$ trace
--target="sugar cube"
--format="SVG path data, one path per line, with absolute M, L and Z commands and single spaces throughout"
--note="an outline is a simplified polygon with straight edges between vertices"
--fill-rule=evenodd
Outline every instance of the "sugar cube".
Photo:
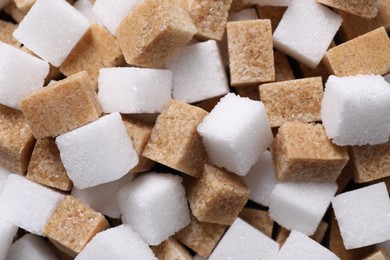
M 0 10 L 10 1 L 8 0 L 0 0 Z
M 45 225 L 55 210 L 58 203 L 63 199 L 63 195 L 50 189 L 30 181 L 23 177 L 16 174 L 10 174 L 6 182 L 0 197 L 0 216 L 5 220 L 34 234 L 43 236 L 43 230 Z
M 253 165 L 249 172 L 244 178 L 245 183 L 248 185 L 250 191 L 250 195 L 249 199 L 255 202 L 264 206 L 269 206 L 270 195 L 273 189 L 277 183 L 276 175 L 272 158 L 271 152 L 265 151 L 258 160 L 255 165 Z
M 0 20 L 0 41 L 4 43 L 8 44 L 16 48 L 20 48 L 21 44 L 17 41 L 13 35 L 12 35 L 14 30 L 17 28 L 17 25 L 6 21 Z
M 111 33 L 111 34 L 116 35 L 116 31 L 123 19 L 129 14 L 131 10 L 141 2 L 141 0 L 113 0 L 109 1 L 105 0 L 96 0 L 93 7 L 93 11 L 98 18 Z
M 233 224 L 232 224 L 208 259 L 210 260 L 231 259 L 243 259 L 247 260 L 264 259 L 276 259 L 279 249 L 279 245 L 274 241 L 238 217 Z
M 223 95 L 229 92 L 227 78 L 216 42 L 212 40 L 199 43 L 184 47 L 175 52 L 166 62 L 166 67 L 173 72 L 172 94 L 173 98 L 181 100 L 188 103 L 191 103 Z
M 0 60 L 0 103 L 15 109 L 19 109 L 19 101 L 24 97 L 34 91 L 43 87 L 44 81 L 49 71 L 49 65 L 48 63 L 11 46 L 0 42 L 0 56 L 2 57 Z
M 224 96 L 211 112 L 198 126 L 198 131 L 201 136 L 208 155 L 212 163 L 220 167 L 224 167 L 228 170 L 242 176 L 247 174 L 252 166 L 256 163 L 261 153 L 264 152 L 272 141 L 272 135 L 268 119 L 264 105 L 260 102 L 251 100 L 247 98 L 242 98 L 231 93 Z
M 292 0 L 288 8 L 273 35 L 274 47 L 282 51 L 311 68 L 315 68 L 320 62 L 342 22 L 342 20 L 336 13 L 316 2 L 312 0 Z
M 274 221 L 269 217 L 268 211 L 264 210 L 248 208 L 244 208 L 240 213 L 239 216 L 240 218 L 260 231 L 270 238 L 272 238 L 272 234 L 274 225 Z
M 77 10 L 85 16 L 91 23 L 98 24 L 102 24 L 102 23 L 99 19 L 95 13 L 93 9 L 94 7 L 94 2 L 91 0 L 79 0 L 74 3 L 74 4 L 75 9 Z M 109 4 L 110 8 L 112 6 L 112 2 L 110 6 Z M 103 1 L 98 1 L 101 2 Z
M 390 84 L 378 75 L 356 75 L 358 76 L 342 77 L 330 76 L 326 84 L 324 96 L 322 103 L 321 116 L 328 138 L 338 145 L 361 145 L 368 144 L 373 145 L 387 142 L 389 138 L 390 120 L 390 115 L 388 112 L 390 109 Z
M 122 213 L 122 219 L 123 223 L 131 225 L 149 245 L 157 245 L 190 223 L 189 212 L 184 188 L 181 184 L 182 180 L 180 177 L 169 174 L 153 173 L 148 173 L 137 178 L 133 181 L 122 187 L 118 194 L 119 205 Z
M 109 113 L 117 111 L 121 113 L 161 113 L 166 103 L 171 99 L 172 77 L 172 72 L 168 70 L 162 70 L 142 68 L 105 68 L 100 70 L 100 74 L 98 80 L 98 86 L 99 90 L 98 97 L 104 112 Z
M 335 9 L 337 9 L 342 10 L 355 15 L 360 16 L 367 19 L 371 19 L 377 16 L 379 7 L 381 2 L 381 0 L 367 0 L 363 1 L 347 0 L 315 0 L 319 3 L 326 5 Z
M 315 183 L 305 182 L 297 183 L 281 182 L 276 185 L 271 194 L 270 198 L 269 211 L 270 217 L 282 226 L 288 229 L 296 230 L 308 236 L 314 234 L 330 203 L 337 190 L 337 183 Z
M 378 249 L 377 251 L 368 256 L 369 257 L 364 258 L 364 260 L 386 260 L 390 259 L 390 257 L 386 252 L 384 249 Z
M 75 259 L 78 260 L 99 259 L 103 260 L 105 259 L 128 260 L 137 260 L 141 259 L 146 260 L 156 260 L 155 256 L 147 244 L 142 239 L 139 234 L 135 232 L 133 228 L 129 225 L 124 225 L 124 224 L 98 233 L 85 247 Z
M 272 32 L 276 32 L 275 31 L 281 20 L 284 14 L 287 9 L 287 7 L 283 6 L 263 6 L 257 5 L 256 8 L 259 15 L 260 19 L 269 19 L 271 20 Z
M 116 112 L 111 114 L 104 116 L 93 122 L 71 131 L 57 137 L 56 141 L 62 161 L 69 177 L 73 182 L 74 186 L 79 189 L 84 189 L 119 179 L 129 172 L 132 168 L 138 164 L 138 157 L 132 145 L 131 139 L 128 135 L 119 113 Z
M 1 233 L 0 240 L 0 259 L 6 259 L 7 253 L 18 230 L 18 227 L 6 221 L 1 219 L 1 215 L 0 217 L 0 235 Z M 1 191 L 0 189 L 0 193 L 1 195 Z
M 277 256 L 277 259 L 284 260 L 296 260 L 307 259 L 330 260 L 339 260 L 339 258 L 332 252 L 323 246 L 311 239 L 305 235 L 297 231 L 293 230 L 290 234 L 283 246 L 280 250 Z
M 168 239 L 164 241 L 160 244 L 157 246 L 150 247 L 155 254 L 158 259 L 172 259 L 189 260 L 193 260 L 193 258 L 189 252 L 176 240 L 173 238 L 168 238 Z
M 31 234 L 27 234 L 17 240 L 11 247 L 9 251 L 6 260 L 20 260 L 25 259 L 38 260 L 54 260 L 58 259 L 54 252 L 46 242 L 41 238 L 35 235 Z
M 87 30 L 90 24 L 88 20 L 68 3 L 64 0 L 37 0 L 14 33 L 15 38 L 36 54 L 56 67 L 59 67 L 70 52 Z
M 346 249 L 353 249 L 383 242 L 390 239 L 390 202 L 388 192 L 385 185 L 382 181 L 381 183 L 376 184 L 348 192 L 343 193 L 337 196 L 332 200 L 332 204 L 338 224 L 340 228 L 342 238 Z

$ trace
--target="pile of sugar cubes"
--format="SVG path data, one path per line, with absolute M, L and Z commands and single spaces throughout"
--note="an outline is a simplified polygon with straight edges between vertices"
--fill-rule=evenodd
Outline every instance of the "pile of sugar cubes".
M 390 0 L 0 0 L 0 260 L 108 260 L 161 260 L 275 260 L 390 260 L 390 38 Z

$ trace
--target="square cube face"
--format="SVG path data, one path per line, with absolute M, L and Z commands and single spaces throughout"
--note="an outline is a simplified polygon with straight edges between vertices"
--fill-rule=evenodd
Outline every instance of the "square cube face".
M 296 183 L 286 182 L 277 184 L 271 194 L 269 209 L 270 217 L 282 226 L 291 230 L 296 230 L 308 236 L 314 234 L 332 199 L 337 190 L 337 183 L 312 183 L 308 182 Z
M 236 87 L 273 81 L 275 80 L 275 71 L 274 62 L 271 24 L 271 20 L 256 20 L 252 21 L 247 21 L 229 22 L 227 25 L 227 34 L 231 80 L 231 84 Z
M 0 197 L 0 214 L 3 219 L 34 234 L 42 236 L 44 235 L 43 230 L 47 222 L 64 196 L 60 193 L 54 191 L 50 189 L 30 181 L 19 175 L 15 174 L 10 174 L 6 182 Z
M 56 143 L 59 149 L 61 158 L 68 175 L 76 188 L 82 189 L 113 181 L 122 177 L 138 164 L 138 157 L 132 145 L 131 139 L 128 135 L 119 113 L 112 113 L 101 118 L 91 123 L 59 136 L 56 139 Z
M 70 77 L 55 83 L 54 85 L 48 86 L 32 93 L 21 100 L 20 105 L 27 122 L 28 122 L 36 138 L 54 137 L 67 132 L 81 126 L 98 118 L 101 112 L 100 104 L 98 103 L 97 96 L 93 89 L 88 75 L 84 71 Z
M 387 142 L 389 138 L 390 120 L 390 115 L 388 112 L 390 109 L 390 85 L 380 75 L 356 75 L 358 76 L 342 77 L 330 76 L 327 82 L 321 109 L 321 117 L 326 131 L 326 135 L 337 145 L 363 145 L 368 144 L 373 145 Z
M 271 127 L 281 126 L 284 122 L 298 120 L 306 122 L 311 122 L 320 121 L 321 104 L 323 96 L 323 87 L 322 80 L 319 76 L 314 78 L 300 79 L 266 84 L 260 85 L 260 96 L 261 100 L 265 106 L 270 120 Z
M 122 214 L 122 219 L 123 223 L 131 225 L 149 245 L 158 245 L 169 237 L 189 224 L 190 222 L 189 210 L 181 177 L 170 174 L 153 173 L 149 173 L 136 178 L 135 180 L 121 188 L 118 194 L 118 199 Z
M 340 147 L 332 143 L 327 137 L 324 128 L 321 124 L 310 124 L 296 121 L 294 122 L 287 122 L 282 125 L 272 145 L 272 155 L 275 167 L 277 178 L 282 181 L 305 182 L 329 182 L 336 181 L 342 170 L 347 163 L 349 159 L 346 147 Z
M 249 190 L 242 178 L 230 172 L 218 168 L 212 165 L 205 164 L 204 169 L 201 175 L 198 179 L 192 181 L 187 187 L 187 197 L 193 214 L 199 221 L 219 224 L 224 225 L 228 225 L 232 224 L 240 212 L 243 208 L 249 197 Z
M 261 102 L 251 100 L 247 98 L 242 98 L 231 93 L 223 97 L 220 101 L 198 127 L 198 131 L 201 136 L 209 158 L 212 163 L 219 167 L 223 167 L 230 171 L 242 176 L 247 174 L 252 166 L 256 163 L 261 153 L 264 152 L 272 141 L 272 135 L 267 115 L 264 106 Z
M 378 9 L 380 5 L 381 1 L 379 0 L 359 0 L 357 1 L 353 0 L 353 1 L 349 0 L 345 1 L 346 0 L 315 0 L 318 2 L 336 9 L 342 10 L 349 13 L 366 18 L 367 19 L 371 19 L 376 17 L 378 13 Z
M 0 103 L 19 110 L 19 103 L 22 98 L 36 90 L 42 88 L 46 77 L 49 72 L 49 65 L 48 63 L 11 46 L 0 42 L 0 56 L 2 57 L 0 60 Z
M 293 0 L 289 6 L 282 19 L 275 31 L 273 37 L 274 47 L 282 51 L 301 62 L 309 67 L 314 68 L 319 64 L 342 22 L 341 18 L 335 13 L 318 3 L 312 0 Z
M 99 90 L 98 97 L 104 112 L 109 113 L 117 111 L 121 113 L 161 113 L 163 110 L 167 102 L 171 99 L 172 77 L 172 72 L 168 70 L 162 70 L 142 68 L 106 68 L 100 70 L 98 85 Z
M 45 226 L 44 231 L 45 234 L 59 249 L 72 256 L 77 255 L 94 236 L 99 232 L 108 228 L 109 224 L 103 215 L 93 210 L 83 203 L 70 196 L 66 196 L 60 203 L 51 217 Z
M 237 218 L 233 224 L 232 224 L 208 259 L 210 260 L 229 259 L 244 259 L 248 260 L 263 259 L 276 259 L 279 249 L 279 245 L 274 241 L 244 221 L 239 218 Z
M 58 68 L 87 30 L 90 24 L 88 20 L 68 3 L 64 0 L 37 0 L 37 1 L 14 32 L 15 39 L 17 39 L 36 54 Z
M 171 100 L 165 109 L 158 117 L 147 145 L 143 153 L 143 156 L 192 176 L 199 176 L 203 168 L 204 161 L 207 156 L 200 137 L 196 130 L 197 126 L 207 114 L 207 112 L 199 108 L 177 100 Z
M 173 98 L 181 100 L 188 103 L 191 103 L 200 101 L 223 95 L 229 92 L 227 78 L 216 42 L 210 40 L 210 41 L 198 43 L 188 46 L 182 48 L 169 57 L 166 62 L 166 67 L 173 72 L 173 93 L 172 91 Z
M 353 249 L 379 243 L 390 239 L 390 202 L 386 186 L 383 182 L 378 184 L 372 185 L 359 189 L 341 194 L 337 196 L 332 200 L 332 204 L 338 224 L 340 228 L 341 235 L 346 249 Z

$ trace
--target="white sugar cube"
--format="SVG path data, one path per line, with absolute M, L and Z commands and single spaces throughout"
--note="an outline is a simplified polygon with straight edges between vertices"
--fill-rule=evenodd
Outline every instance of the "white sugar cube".
M 58 259 L 55 254 L 47 243 L 41 238 L 35 235 L 31 234 L 26 234 L 15 242 L 11 247 L 7 256 L 7 260 L 21 260 L 25 259 L 32 260 L 56 260 Z
M 256 260 L 260 259 L 269 260 L 276 259 L 277 253 L 278 255 L 279 246 L 276 242 L 241 219 L 237 218 L 224 235 L 208 259 L 213 260 L 229 259 Z
M 118 197 L 119 203 L 122 213 L 122 219 L 123 223 L 131 225 L 149 245 L 157 245 L 190 223 L 189 212 L 184 188 L 181 183 L 182 181 L 181 177 L 168 174 L 152 173 L 148 173 L 137 178 L 132 182 L 124 186 L 119 192 Z
M 118 180 L 104 184 L 99 185 L 81 190 L 74 187 L 72 190 L 71 195 L 72 196 L 88 205 L 95 210 L 103 214 L 112 218 L 120 218 L 121 214 L 117 200 L 117 194 L 121 187 L 125 185 L 131 181 L 134 175 L 132 174 L 128 174 Z
M 246 176 L 244 176 L 244 180 L 250 190 L 250 200 L 267 207 L 269 206 L 270 196 L 273 189 L 277 183 L 277 180 L 275 176 L 275 171 L 273 162 L 271 152 L 265 151 L 260 157 L 259 159 Z
M 237 96 L 232 92 L 223 97 L 220 101 L 198 127 L 198 132 L 202 137 L 203 143 L 211 162 L 217 166 L 226 168 L 226 169 L 239 175 L 246 175 L 272 141 L 273 138 L 267 114 L 264 105 L 260 102 Z
M 93 11 L 94 2 L 93 4 L 92 0 L 79 0 L 74 3 L 74 6 L 76 10 L 77 10 L 85 16 L 91 23 L 100 24 L 101 24 L 100 20 L 99 19 Z
M 216 42 L 212 40 L 199 43 L 184 47 L 176 51 L 166 62 L 166 67 L 173 72 L 173 90 L 172 94 L 174 99 L 178 99 L 188 103 L 196 102 L 223 95 L 229 92 L 227 78 L 220 54 Z
M 143 241 L 139 234 L 135 232 L 131 226 L 127 225 L 122 225 L 103 231 L 99 233 L 92 239 L 75 259 L 78 260 L 105 260 L 109 259 L 122 260 L 157 260 L 146 242 Z
M 98 86 L 99 90 L 98 97 L 104 112 L 109 113 L 117 111 L 123 113 L 161 113 L 165 104 L 171 99 L 172 79 L 172 72 L 168 70 L 164 70 L 141 68 L 106 68 L 100 70 L 100 74 L 98 80 Z
M 352 191 L 341 194 L 337 196 L 331 201 L 340 230 L 344 245 L 346 249 L 353 249 L 383 242 L 390 239 L 390 202 L 388 193 L 385 184 L 383 182 L 372 185 Z
M 28 180 L 20 175 L 14 174 L 10 174 L 6 182 L 0 197 L 0 214 L 1 218 L 34 234 L 43 236 L 43 229 L 49 219 L 54 212 L 58 203 L 65 197 L 62 194 Z
M 308 236 L 314 234 L 328 207 L 332 199 L 338 188 L 336 183 L 283 183 L 279 182 L 273 190 L 270 197 L 269 212 L 270 217 L 283 227 L 290 230 L 296 230 Z
M 83 189 L 117 180 L 122 177 L 138 164 L 138 157 L 136 152 L 133 147 L 132 142 L 128 134 L 125 126 L 119 113 L 117 112 L 102 117 L 95 121 L 59 136 L 56 139 L 56 143 L 60 152 L 61 159 L 69 177 L 73 182 L 74 186 L 79 189 Z
M 327 136 L 337 145 L 361 145 L 368 144 L 372 145 L 388 142 L 390 131 L 390 84 L 384 80 L 384 78 L 378 75 L 356 75 L 358 76 L 342 77 L 330 76 L 327 81 L 321 109 L 321 118 L 326 131 Z
M 341 26 L 342 20 L 339 15 L 338 15 L 326 7 L 312 0 L 292 0 L 289 6 L 274 33 L 273 36 L 274 47 L 284 52 L 309 67 L 314 68 L 319 64 L 340 26 Z
M 277 259 L 280 260 L 300 260 L 305 259 L 328 260 L 338 260 L 339 258 L 332 252 L 315 241 L 301 233 L 297 231 L 293 230 L 285 242 L 283 246 L 280 250 Z
M 56 67 L 60 66 L 65 59 L 77 43 L 88 29 L 90 24 L 86 18 L 65 0 L 37 0 L 13 34 L 16 39 L 36 54 Z
M 250 4 L 254 4 L 262 6 L 288 6 L 290 4 L 291 0 L 243 0 L 243 3 Z
M 18 230 L 18 227 L 6 221 L 1 219 L 1 215 L 0 217 L 0 259 L 2 260 L 6 259 L 6 255 Z
M 49 72 L 49 64 L 42 60 L 26 53 L 9 45 L 5 44 L 0 41 L 0 103 L 7 106 L 17 109 L 19 109 L 19 102 L 21 99 L 35 90 L 43 87 L 45 78 Z
M 133 8 L 141 2 L 141 0 L 96 0 L 93 9 L 94 12 L 99 19 L 110 32 L 114 35 L 116 35 L 116 30 L 122 21 L 130 12 Z

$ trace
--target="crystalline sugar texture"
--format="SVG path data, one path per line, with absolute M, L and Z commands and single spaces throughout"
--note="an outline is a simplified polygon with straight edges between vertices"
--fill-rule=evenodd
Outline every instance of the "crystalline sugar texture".
M 1 215 L 0 217 L 0 259 L 5 259 L 8 251 L 16 234 L 18 230 L 18 227 L 6 221 L 1 219 Z
M 52 250 L 47 243 L 45 243 L 43 239 L 35 235 L 30 234 L 26 234 L 15 242 L 11 247 L 7 256 L 7 260 L 20 260 L 24 259 L 35 260 L 56 260 L 58 259 L 55 254 Z

